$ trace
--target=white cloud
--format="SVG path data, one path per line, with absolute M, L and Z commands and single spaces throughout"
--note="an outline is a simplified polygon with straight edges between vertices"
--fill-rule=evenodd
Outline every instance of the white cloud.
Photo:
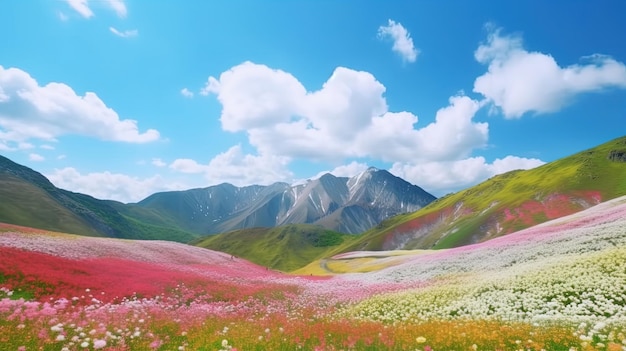
M 85 18 L 89 18 L 94 16 L 93 10 L 89 7 L 88 0 L 66 0 L 69 6 Z M 104 0 L 103 2 L 114 11 L 120 17 L 126 17 L 127 13 L 127 8 L 123 0 Z M 60 14 L 62 20 L 67 19 L 66 15 Z
M 36 147 L 31 143 L 25 142 L 19 142 L 17 145 L 17 146 L 19 150 L 23 150 L 32 149 Z
M 245 62 L 221 74 L 219 80 L 212 77 L 209 78 L 205 87 L 201 92 L 201 95 L 216 94 L 223 107 L 221 117 L 221 122 L 224 129 L 228 131 L 238 131 L 250 128 L 261 127 L 267 127 L 276 123 L 289 121 L 292 114 L 300 112 L 302 100 L 306 93 L 305 89 L 297 79 L 290 74 L 280 70 L 274 70 L 264 65 L 259 65 L 249 62 Z
M 136 121 L 128 119 L 121 120 L 116 112 L 105 104 L 95 93 L 88 92 L 83 96 L 79 96 L 66 84 L 52 82 L 42 86 L 26 72 L 16 68 L 5 69 L 0 65 L 0 88 L 8 97 L 0 102 L 0 140 L 5 143 L 12 142 L 21 142 L 31 139 L 38 139 L 48 141 L 53 141 L 60 136 L 70 134 L 90 136 L 104 140 L 137 143 L 144 143 L 158 140 L 160 136 L 158 130 L 150 129 L 142 133 L 138 129 Z
M 153 158 L 151 162 L 151 164 L 157 167 L 165 167 L 167 164 L 159 158 Z
M 187 88 L 183 88 L 180 92 L 181 94 L 182 95 L 187 98 L 192 98 L 194 95 L 194 93 Z
M 500 30 L 495 30 L 488 35 L 487 42 L 479 46 L 475 53 L 475 57 L 478 62 L 488 65 L 488 72 L 477 78 L 474 83 L 474 91 L 483 95 L 490 102 L 500 109 L 506 118 L 520 118 L 524 113 L 533 112 L 539 114 L 558 111 L 569 103 L 576 95 L 587 92 L 594 92 L 609 88 L 626 88 L 626 65 L 604 55 L 594 55 L 584 58 L 580 64 L 561 67 L 552 56 L 537 52 L 530 52 L 524 49 L 521 36 L 502 36 Z
M 40 145 L 40 148 L 47 150 L 54 150 L 55 148 L 54 146 L 46 144 L 42 144 L 44 145 Z
M 364 171 L 367 170 L 368 166 L 367 164 L 358 162 L 357 161 L 353 161 L 348 164 L 342 165 L 336 167 L 332 170 L 328 171 L 322 171 L 309 179 L 316 179 L 328 173 L 329 173 L 337 177 L 351 177 L 355 176 Z M 304 183 L 303 181 L 299 181 L 295 183 Z
M 394 113 L 387 113 L 374 119 L 371 127 L 358 137 L 355 146 L 365 154 L 385 161 L 450 160 L 467 157 L 473 149 L 484 147 L 488 139 L 488 123 L 475 123 L 472 118 L 481 106 L 478 102 L 466 96 L 454 96 L 449 99 L 449 105 L 438 110 L 435 117 L 435 121 L 418 130 L 413 127 L 418 121 L 417 117 L 408 112 Z
M 246 130 L 250 143 L 263 155 L 276 155 L 286 157 L 338 161 L 348 158 L 371 157 L 388 161 L 432 160 L 451 159 L 466 157 L 473 149 L 485 146 L 488 135 L 488 125 L 484 123 L 474 123 L 473 116 L 480 107 L 479 103 L 465 96 L 453 96 L 449 106 L 438 111 L 435 121 L 421 129 L 416 129 L 418 117 L 409 112 L 389 112 L 384 94 L 385 88 L 371 73 L 338 67 L 319 91 L 307 92 L 303 85 L 289 73 L 249 62 L 245 62 L 221 74 L 219 79 L 210 76 L 203 94 L 215 93 L 222 104 L 221 122 L 223 129 L 234 132 Z
M 198 162 L 192 159 L 177 159 L 171 163 L 169 167 L 174 170 L 178 172 L 190 174 L 197 174 L 204 173 L 208 171 L 208 166 L 199 164 Z
M 89 18 L 93 16 L 94 16 L 94 14 L 87 4 L 88 0 L 66 0 L 70 7 L 80 14 L 82 16 L 85 18 Z
M 367 164 L 354 161 L 346 165 L 342 165 L 335 168 L 328 173 L 332 174 L 337 177 L 352 177 L 357 175 L 366 170 L 367 170 L 368 166 Z
M 62 160 L 66 158 L 67 156 L 64 154 L 62 154 L 58 156 L 57 157 L 58 160 Z
M 378 29 L 378 34 L 379 38 L 384 39 L 388 38 L 393 40 L 392 50 L 397 53 L 406 61 L 411 62 L 415 62 L 419 52 L 414 46 L 414 44 L 410 34 L 403 25 L 390 19 L 389 18 L 387 26 L 380 26 Z
M 29 160 L 37 162 L 44 161 L 45 159 L 44 157 L 38 154 L 34 153 L 30 153 L 29 156 Z
M 529 169 L 537 167 L 545 163 L 541 160 L 532 158 L 522 158 L 515 156 L 507 156 L 504 158 L 495 160 L 491 163 L 486 162 L 485 157 L 474 157 L 458 160 L 439 162 L 435 161 L 415 164 L 395 162 L 389 172 L 421 187 L 437 196 L 441 196 L 447 193 L 457 191 L 477 184 L 495 175 L 518 169 Z
M 166 182 L 161 176 L 157 175 L 147 178 L 140 178 L 118 173 L 104 172 L 96 172 L 83 174 L 74 168 L 70 167 L 61 169 L 57 169 L 52 173 L 45 175 L 55 186 L 64 189 L 71 189 L 71 191 L 87 194 L 99 199 L 109 199 L 124 202 L 137 202 L 154 193 L 159 191 L 180 190 L 186 189 L 185 185 L 174 182 Z
M 287 158 L 278 156 L 256 155 L 244 154 L 240 145 L 235 145 L 225 152 L 220 154 L 215 157 L 207 164 L 201 164 L 194 160 L 190 159 L 178 159 L 171 163 L 169 167 L 174 170 L 182 173 L 195 174 L 203 174 L 210 184 L 217 184 L 226 182 L 239 186 L 254 184 L 270 184 L 279 181 L 291 181 L 293 175 L 285 168 L 289 161 Z
M 62 12 L 58 12 L 58 16 L 60 20 L 65 22 L 66 21 L 70 18 L 66 15 L 66 14 Z
M 138 35 L 138 31 L 137 29 L 131 30 L 120 31 L 113 27 L 109 27 L 109 30 L 114 34 L 117 36 L 124 38 L 134 37 Z
M 123 0 L 105 0 L 105 1 L 109 7 L 115 11 L 118 16 L 123 18 L 127 16 L 127 9 L 125 4 Z

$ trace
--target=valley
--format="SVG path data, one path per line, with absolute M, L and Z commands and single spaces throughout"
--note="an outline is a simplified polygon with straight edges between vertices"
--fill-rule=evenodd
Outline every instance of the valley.
M 626 351 L 626 1 L 250 1 L 30 0 L 0 2 L 0 231 L 0 351 Z
M 38 228 L 8 223 L 0 224 L 0 342 L 13 350 L 43 349 L 68 350 L 261 350 L 482 349 L 617 350 L 623 348 L 626 329 L 626 303 L 623 292 L 626 287 L 626 164 L 609 156 L 626 147 L 626 138 L 621 138 L 529 171 L 517 171 L 494 177 L 474 187 L 434 201 L 417 211 L 392 217 L 359 234 L 343 234 L 313 223 L 239 229 L 205 237 L 196 232 L 188 245 L 170 240 L 105 237 L 96 224 L 80 236 L 81 226 L 100 222 L 122 231 L 117 221 L 136 224 L 129 231 L 158 225 L 162 233 L 191 233 L 192 226 L 176 227 L 177 219 L 166 215 L 151 199 L 152 207 L 108 202 L 56 189 L 37 173 L 4 160 L 2 191 L 16 203 L 3 217 L 37 224 L 49 217 L 38 214 L 17 214 L 22 206 L 35 206 L 29 195 L 50 199 L 40 203 L 73 221 L 47 221 Z M 70 234 L 47 229 L 70 223 L 79 233 Z M 359 178 L 347 179 L 348 186 L 382 171 L 369 169 Z M 321 182 L 345 184 L 343 179 L 325 177 Z M 224 186 L 202 190 L 212 196 Z M 266 190 L 258 187 L 247 189 L 257 196 Z M 199 191 L 179 193 L 187 200 Z

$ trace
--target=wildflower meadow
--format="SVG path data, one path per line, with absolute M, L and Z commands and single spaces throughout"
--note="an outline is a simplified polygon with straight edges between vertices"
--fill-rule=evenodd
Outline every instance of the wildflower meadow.
M 276 272 L 224 253 L 171 242 L 122 240 L 76 236 L 7 225 L 0 226 L 0 350 L 16 351 L 37 350 L 121 350 L 482 350 L 626 350 L 626 197 L 599 204 L 585 211 L 486 242 L 453 249 L 404 254 L 353 252 L 332 257 L 327 264 L 370 258 L 381 269 L 364 273 L 351 272 L 322 276 Z

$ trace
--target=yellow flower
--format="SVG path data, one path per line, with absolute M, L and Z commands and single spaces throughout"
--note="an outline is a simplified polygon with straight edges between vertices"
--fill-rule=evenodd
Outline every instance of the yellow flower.
M 426 338 L 422 336 L 420 336 L 416 338 L 416 342 L 419 344 L 425 343 L 426 342 Z

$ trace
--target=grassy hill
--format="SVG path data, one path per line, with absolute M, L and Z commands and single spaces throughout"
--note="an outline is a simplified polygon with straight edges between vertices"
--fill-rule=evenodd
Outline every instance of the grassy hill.
M 626 137 L 622 137 L 596 147 L 530 170 L 514 171 L 494 177 L 474 187 L 443 197 L 414 213 L 397 216 L 360 235 L 357 240 L 342 245 L 334 252 L 344 252 L 358 250 L 419 249 L 435 249 L 455 247 L 483 241 L 517 231 L 543 222 L 579 211 L 604 201 L 626 194 Z
M 24 225 L 56 231 L 62 231 L 72 233 L 81 233 L 82 235 L 97 236 L 103 236 L 76 214 L 63 206 L 44 189 L 33 184 L 24 181 L 23 179 L 6 175 L 0 175 L 0 198 L 3 199 L 0 203 L 0 222 Z
M 72 192 L 57 188 L 42 175 L 28 168 L 15 163 L 0 155 L 0 222 L 8 223 L 82 235 L 111 237 L 135 239 L 159 239 L 186 242 L 197 237 L 197 235 L 177 228 L 155 218 L 152 222 L 143 220 L 134 216 L 131 210 L 122 210 L 126 205 L 111 201 L 99 200 L 87 195 Z
M 331 231 L 318 226 L 303 224 L 293 224 L 274 228 L 255 228 L 232 231 L 199 239 L 191 243 L 197 246 L 228 253 L 267 267 L 283 271 L 291 271 L 300 268 L 313 261 L 325 256 L 340 245 L 352 242 L 356 236 Z

